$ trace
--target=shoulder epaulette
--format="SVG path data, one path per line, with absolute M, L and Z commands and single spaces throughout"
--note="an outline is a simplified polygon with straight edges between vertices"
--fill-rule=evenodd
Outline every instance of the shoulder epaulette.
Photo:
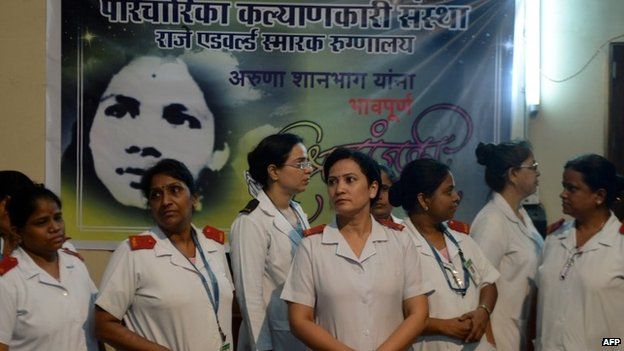
M 326 224 L 322 224 L 305 230 L 303 232 L 303 236 L 305 237 L 310 236 L 316 234 L 321 234 L 326 226 Z
M 225 235 L 224 231 L 218 229 L 210 226 L 205 226 L 202 231 L 206 238 L 212 239 L 213 240 L 223 245 L 225 241 Z
M 130 247 L 132 251 L 146 249 L 153 249 L 157 241 L 150 235 L 132 235 L 128 237 Z
M 468 235 L 470 232 L 470 228 L 469 224 L 459 221 L 453 220 L 449 220 L 447 223 L 448 227 L 453 230 Z
M 623 222 L 620 228 L 619 232 L 624 235 L 624 222 Z
M 0 261 L 0 276 L 2 276 L 18 265 L 18 260 L 15 258 L 10 256 L 6 256 L 1 260 Z
M 238 212 L 248 214 L 250 213 L 258 206 L 259 202 L 258 200 L 254 198 L 255 199 L 250 200 L 247 204 L 243 209 Z
M 74 256 L 78 258 L 82 261 L 84 261 L 84 259 L 80 253 L 70 250 L 66 248 L 62 248 L 61 250 L 66 253 L 70 255 Z
M 558 229 L 563 225 L 565 221 L 564 218 L 562 218 L 557 221 L 547 226 L 547 230 L 546 231 L 547 235 L 552 233 Z
M 381 224 L 385 226 L 398 231 L 401 231 L 406 227 L 403 225 L 395 222 L 390 219 L 387 219 L 383 220 L 377 221 Z

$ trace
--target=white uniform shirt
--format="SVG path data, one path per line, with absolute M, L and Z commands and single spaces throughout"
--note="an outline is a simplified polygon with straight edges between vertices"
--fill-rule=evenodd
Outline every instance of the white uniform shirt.
M 543 259 L 538 272 L 538 291 L 537 350 L 547 351 L 554 350 L 603 350 L 601 338 L 624 338 L 624 235 L 619 232 L 621 224 L 612 212 L 610 217 L 601 230 L 585 243 L 580 250 L 581 254 L 574 257 L 574 264 L 568 269 L 564 280 L 560 279 L 565 264 L 576 251 L 576 232 L 574 221 L 569 221 L 562 225 L 559 229 L 547 236 L 543 254 Z
M 335 220 L 324 228 L 323 233 L 309 236 L 303 239 L 299 247 L 282 293 L 282 299 L 314 308 L 316 322 L 342 343 L 358 351 L 374 350 L 388 338 L 403 321 L 403 301 L 413 297 L 431 292 L 429 281 L 424 279 L 419 255 L 413 243 L 406 233 L 393 230 L 378 223 L 372 218 L 372 231 L 359 258 L 355 256 L 346 240 L 338 230 Z
M 60 281 L 54 278 L 36 264 L 24 250 L 18 248 L 10 255 L 18 260 L 18 265 L 0 277 L 0 343 L 8 345 L 11 351 L 31 350 L 35 351 L 48 350 L 52 351 L 65 350 L 97 350 L 97 344 L 92 333 L 93 304 L 97 290 L 89 276 L 86 267 L 79 258 L 59 250 L 59 259 Z
M 413 240 L 421 255 L 421 263 L 427 279 L 432 282 L 435 292 L 429 296 L 429 314 L 430 318 L 448 319 L 458 317 L 477 308 L 479 304 L 480 290 L 484 285 L 494 283 L 499 277 L 498 271 L 494 268 L 474 241 L 468 235 L 457 232 L 449 228 L 449 232 L 459 245 L 467 262 L 471 261 L 476 273 L 471 275 L 470 284 L 463 298 L 460 294 L 450 289 L 431 248 L 425 239 L 414 226 L 410 219 L 406 218 L 404 222 L 406 226 L 406 232 Z M 485 333 L 479 343 L 464 344 L 462 340 L 457 339 L 442 335 L 422 335 L 414 346 L 414 350 L 426 351 L 483 350 L 493 349 L 493 345 L 488 344 Z M 458 248 L 445 236 L 446 247 L 452 262 L 448 262 L 442 255 L 443 266 L 457 270 L 459 277 L 463 279 L 464 274 Z M 450 280 L 454 279 L 449 269 L 448 274 Z
M 527 212 L 523 208 L 519 209 L 524 221 L 520 220 L 504 198 L 498 193 L 493 193 L 492 198 L 477 215 L 471 226 L 471 235 L 489 260 L 500 272 L 502 278 L 497 281 L 498 297 L 496 306 L 491 317 L 493 333 L 498 348 L 502 350 L 526 350 L 527 341 L 527 325 L 531 304 L 537 293 L 535 279 L 544 242 L 542 237 L 534 226 Z
M 284 350 L 293 351 L 305 349 L 305 345 L 292 335 L 289 327 L 287 305 L 280 297 L 296 249 L 302 237 L 275 206 L 265 192 L 260 191 L 257 197 L 258 205 L 251 213 L 242 213 L 234 220 L 230 233 L 231 260 L 238 300 L 244 320 L 239 335 L 238 350 Z M 303 229 L 309 228 L 307 217 L 297 202 L 290 203 L 300 221 Z
M 139 335 L 151 341 L 174 350 L 182 351 L 201 350 L 220 350 L 221 342 L 213 307 L 198 273 L 188 260 L 159 229 L 155 228 L 140 235 L 150 235 L 157 241 L 153 249 L 131 250 L 128 240 L 123 241 L 112 255 L 103 277 L 99 295 L 96 301 L 97 305 L 118 319 L 123 319 L 128 328 Z M 209 265 L 216 276 L 219 289 L 219 321 L 227 340 L 231 345 L 231 312 L 233 293 L 233 287 L 225 256 L 223 245 L 205 237 L 200 230 L 195 229 L 199 241 Z M 198 251 L 195 256 L 195 265 L 205 278 L 212 292 L 212 285 L 210 277 Z

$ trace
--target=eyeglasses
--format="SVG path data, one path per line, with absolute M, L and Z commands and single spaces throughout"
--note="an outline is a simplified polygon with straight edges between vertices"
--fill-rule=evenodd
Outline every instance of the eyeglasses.
M 519 168 L 525 168 L 533 171 L 537 171 L 538 169 L 539 163 L 537 162 L 532 163 L 534 164 L 528 165 L 523 165 L 516 167 Z
M 288 166 L 304 170 L 308 168 L 313 168 L 313 165 L 311 161 L 303 161 L 301 162 L 300 162 L 292 164 L 285 164 L 283 165 Z

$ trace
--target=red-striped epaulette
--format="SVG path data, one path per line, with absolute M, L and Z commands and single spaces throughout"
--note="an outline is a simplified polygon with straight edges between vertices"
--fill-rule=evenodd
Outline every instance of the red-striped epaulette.
M 66 248 L 61 248 L 62 251 L 68 254 L 76 257 L 82 261 L 84 261 L 84 259 L 80 253 L 70 250 Z
M 224 231 L 218 229 L 207 225 L 207 226 L 204 227 L 202 231 L 205 236 L 206 237 L 215 241 L 223 245 L 225 241 L 225 235 Z
M 377 221 L 381 224 L 385 226 L 398 231 L 401 231 L 406 227 L 403 225 L 395 222 L 390 219 L 387 219 L 383 220 Z
M 321 234 L 326 226 L 326 224 L 322 224 L 305 230 L 303 232 L 303 236 L 306 237 L 316 234 Z
M 6 256 L 1 260 L 0 261 L 0 276 L 2 276 L 18 265 L 18 260 L 15 258 L 10 256 Z
M 157 241 L 150 235 L 131 235 L 128 239 L 129 244 L 132 251 L 146 249 L 153 249 Z
M 470 231 L 470 227 L 469 224 L 460 221 L 452 220 L 448 220 L 447 223 L 448 227 L 453 230 L 464 234 L 469 235 Z
M 624 223 L 623 221 L 619 231 L 621 235 L 622 233 L 624 236 Z
M 547 235 L 552 233 L 558 229 L 563 225 L 565 221 L 564 218 L 562 218 L 557 221 L 547 226 L 547 230 L 546 231 Z

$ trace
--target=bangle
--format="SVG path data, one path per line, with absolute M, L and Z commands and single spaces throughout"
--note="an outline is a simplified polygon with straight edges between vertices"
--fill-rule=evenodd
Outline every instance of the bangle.
M 486 304 L 482 304 L 477 307 L 484 309 L 487 313 L 489 317 L 491 315 L 491 311 Z

